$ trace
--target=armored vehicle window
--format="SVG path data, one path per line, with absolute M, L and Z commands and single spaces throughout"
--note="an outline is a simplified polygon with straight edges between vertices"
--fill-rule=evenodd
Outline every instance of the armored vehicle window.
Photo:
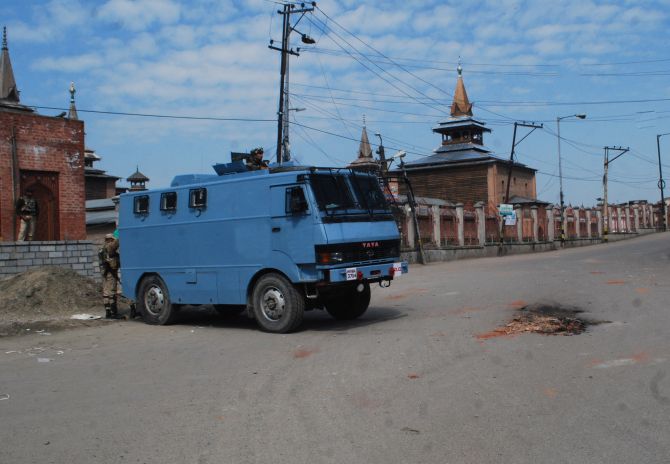
M 161 198 L 160 207 L 161 211 L 175 211 L 177 207 L 177 192 L 166 192 L 161 194 Z
M 362 207 L 377 210 L 387 210 L 389 207 L 376 177 L 365 175 L 355 175 L 352 180 L 352 184 L 356 193 L 356 195 Z
M 191 189 L 189 193 L 189 208 L 202 208 L 206 207 L 207 201 L 207 188 L 200 188 L 198 189 Z
M 148 214 L 149 210 L 149 195 L 142 195 L 134 197 L 134 214 Z
M 355 204 L 353 196 L 344 176 L 340 175 L 326 175 L 319 174 L 311 176 L 311 180 L 318 205 L 321 210 L 328 210 L 353 208 Z
M 300 187 L 292 187 L 286 189 L 285 212 L 288 214 L 298 214 L 306 212 L 308 209 L 308 204 L 305 197 L 303 189 Z

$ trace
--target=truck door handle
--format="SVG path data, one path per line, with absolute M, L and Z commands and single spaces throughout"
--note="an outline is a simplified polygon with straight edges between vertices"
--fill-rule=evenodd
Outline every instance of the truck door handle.
M 273 233 L 279 232 L 282 229 L 279 227 L 273 227 L 272 230 Z

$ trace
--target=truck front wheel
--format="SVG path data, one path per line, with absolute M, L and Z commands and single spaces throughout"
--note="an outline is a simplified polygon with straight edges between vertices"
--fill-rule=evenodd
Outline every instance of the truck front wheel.
M 262 330 L 275 333 L 287 333 L 298 327 L 302 322 L 305 306 L 305 299 L 289 280 L 281 275 L 274 273 L 270 273 L 261 277 L 255 284 L 252 295 L 254 317 Z
M 331 298 L 325 302 L 325 306 L 328 313 L 334 318 L 338 320 L 352 320 L 361 316 L 367 309 L 369 305 L 371 296 L 370 287 L 368 283 L 361 283 L 336 296 Z M 356 288 L 361 284 L 364 288 Z
M 143 319 L 147 324 L 158 325 L 164 325 L 171 324 L 175 320 L 178 310 L 178 306 L 171 303 L 169 295 L 168 289 L 163 280 L 158 275 L 151 275 L 144 278 L 141 282 L 138 292 L 136 304 Z

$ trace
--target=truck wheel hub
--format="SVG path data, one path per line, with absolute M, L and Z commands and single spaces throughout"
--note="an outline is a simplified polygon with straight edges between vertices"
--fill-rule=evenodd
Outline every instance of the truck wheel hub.
M 277 321 L 282 317 L 285 307 L 285 300 L 283 295 L 277 288 L 270 288 L 265 291 L 261 300 L 261 306 L 262 312 L 265 318 L 271 321 Z

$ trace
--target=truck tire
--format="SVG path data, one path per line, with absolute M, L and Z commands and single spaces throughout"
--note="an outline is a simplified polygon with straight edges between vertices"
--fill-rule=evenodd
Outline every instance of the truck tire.
M 162 279 L 156 275 L 151 275 L 143 278 L 139 287 L 136 303 L 139 311 L 145 323 L 153 325 L 167 325 L 173 323 L 176 318 L 178 310 L 178 306 L 171 303 L 167 287 Z
M 369 283 L 364 283 L 364 289 L 360 292 L 354 287 L 343 293 L 326 301 L 325 306 L 328 313 L 334 318 L 338 320 L 352 320 L 357 318 L 364 314 L 368 307 L 370 302 L 371 294 Z
M 305 307 L 305 300 L 303 296 L 294 286 L 291 282 L 281 275 L 274 273 L 270 273 L 261 277 L 256 283 L 253 290 L 252 297 L 254 318 L 263 331 L 275 333 L 286 333 L 292 331 L 302 323 Z

